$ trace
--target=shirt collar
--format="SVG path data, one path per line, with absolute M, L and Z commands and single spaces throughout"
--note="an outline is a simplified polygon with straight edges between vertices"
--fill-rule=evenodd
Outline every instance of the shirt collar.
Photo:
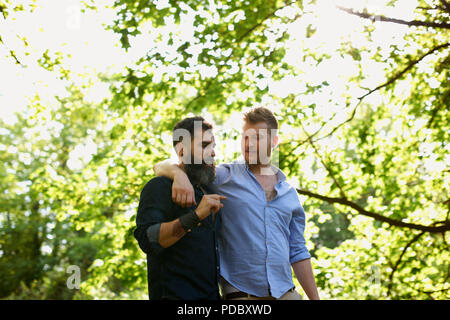
M 277 167 L 271 164 L 272 170 L 273 168 L 276 172 L 278 180 L 278 184 L 279 183 L 286 181 L 286 175 Z M 243 163 L 247 171 L 248 172 L 250 173 L 251 171 L 248 165 L 244 160 Z

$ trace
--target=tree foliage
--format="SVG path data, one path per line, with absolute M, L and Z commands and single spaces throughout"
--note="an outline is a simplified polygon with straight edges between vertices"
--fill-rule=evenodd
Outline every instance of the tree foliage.
M 153 175 L 151 165 L 170 156 L 170 130 L 177 119 L 190 114 L 210 114 L 219 126 L 234 113 L 259 104 L 269 104 L 280 120 L 279 166 L 296 185 L 308 218 L 306 236 L 322 298 L 340 299 L 448 299 L 450 264 L 447 233 L 450 229 L 449 170 L 449 148 L 450 62 L 449 3 L 444 0 L 417 0 L 412 19 L 390 16 L 390 9 L 405 2 L 392 0 L 384 2 L 379 12 L 371 12 L 369 8 L 339 7 L 339 11 L 355 20 L 355 30 L 340 40 L 335 48 L 322 45 L 320 17 L 315 1 L 147 1 L 115 0 L 116 20 L 106 28 L 119 35 L 124 52 L 133 48 L 140 35 L 150 34 L 152 40 L 146 53 L 117 74 L 99 74 L 87 86 L 102 82 L 109 86 L 111 96 L 97 103 L 90 102 L 65 68 L 52 68 L 62 63 L 62 55 L 46 53 L 38 64 L 69 82 L 66 95 L 57 97 L 53 103 L 44 102 L 38 94 L 14 124 L 2 122 L 0 132 L 0 155 L 3 165 L 0 169 L 0 296 L 12 298 L 50 298 L 69 299 L 92 298 L 146 298 L 146 261 L 132 235 L 140 190 Z M 68 290 L 66 268 L 71 265 L 80 266 L 82 278 L 80 290 Z M 224 142 L 240 139 L 237 133 L 222 131 L 219 135 Z M 287 79 L 296 85 L 289 92 L 274 89 Z M 0 3 L 3 14 L 15 10 L 17 6 L 8 1 Z M 334 73 L 338 64 L 351 66 L 342 75 Z M 401 30 L 387 42 L 380 34 Z M 97 10 L 95 3 L 85 2 L 86 10 Z M 222 160 L 230 160 L 234 155 L 227 154 Z

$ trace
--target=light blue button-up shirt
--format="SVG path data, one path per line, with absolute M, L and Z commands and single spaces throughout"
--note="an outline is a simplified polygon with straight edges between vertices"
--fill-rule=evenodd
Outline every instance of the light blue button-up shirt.
M 305 245 L 304 233 L 305 223 L 305 214 L 295 189 L 285 181 L 287 177 L 278 169 L 278 182 L 275 186 L 277 195 L 268 203 L 264 191 L 244 161 L 236 161 L 230 164 L 222 164 L 216 167 L 216 179 L 211 187 L 214 192 L 228 197 L 224 201 L 220 216 L 222 221 L 219 231 L 218 245 L 220 260 L 220 273 L 223 278 L 239 290 L 257 296 L 271 296 L 278 298 L 294 286 L 292 279 L 291 264 L 311 257 Z

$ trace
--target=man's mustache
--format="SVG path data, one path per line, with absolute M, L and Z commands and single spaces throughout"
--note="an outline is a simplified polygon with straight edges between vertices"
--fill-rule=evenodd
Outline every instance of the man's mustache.
M 193 157 L 190 158 L 191 162 L 190 163 L 186 163 L 184 164 L 197 165 L 214 166 L 215 166 L 216 162 L 214 157 L 209 157 L 205 159 L 204 157 L 201 161 L 201 163 L 198 159 L 194 159 Z

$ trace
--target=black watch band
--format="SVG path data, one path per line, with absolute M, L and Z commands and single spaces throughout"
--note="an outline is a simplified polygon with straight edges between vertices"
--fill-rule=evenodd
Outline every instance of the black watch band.
M 179 218 L 181 224 L 183 228 L 186 232 L 190 232 L 191 230 L 199 225 L 201 220 L 198 217 L 195 211 L 196 210 L 192 210 L 187 213 Z

